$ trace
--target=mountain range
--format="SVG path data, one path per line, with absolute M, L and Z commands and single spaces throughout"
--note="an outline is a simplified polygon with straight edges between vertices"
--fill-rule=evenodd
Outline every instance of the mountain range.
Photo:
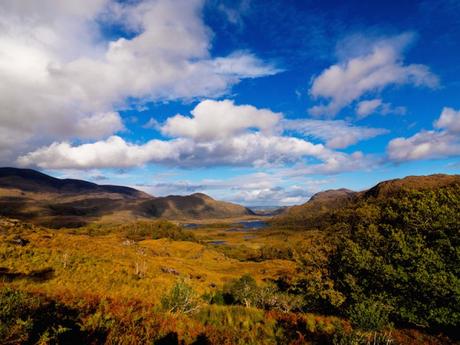
M 460 184 L 460 175 L 447 175 L 439 174 L 427 176 L 413 176 L 381 182 L 368 190 L 357 192 L 346 189 L 327 190 L 313 195 L 305 204 L 276 210 L 255 210 L 236 204 L 216 200 L 201 192 L 185 196 L 172 195 L 163 197 L 156 197 L 130 187 L 110 185 L 103 185 L 76 179 L 59 179 L 32 169 L 0 168 L 0 215 L 19 219 L 54 228 L 65 227 L 78 227 L 93 222 L 121 222 L 142 219 L 162 218 L 193 221 L 230 218 L 239 218 L 258 215 L 274 215 L 274 224 L 292 227 L 314 227 L 322 222 L 325 215 L 332 210 L 336 210 L 364 199 L 380 199 L 388 197 L 402 189 L 429 190 L 453 184 Z
M 186 196 L 177 196 L 155 197 L 133 188 L 121 186 L 107 185 L 100 185 L 82 180 L 70 179 L 59 179 L 31 169 L 6 168 L 0 168 L 0 215 L 16 218 L 55 228 L 60 227 L 78 227 L 94 221 L 115 222 L 138 219 L 159 218 L 197 220 L 202 219 L 240 217 L 254 214 L 250 209 L 236 204 L 216 200 L 202 193 L 197 193 Z

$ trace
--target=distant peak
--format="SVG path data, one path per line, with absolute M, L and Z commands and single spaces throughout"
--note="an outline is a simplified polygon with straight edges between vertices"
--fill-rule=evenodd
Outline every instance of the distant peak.
M 198 197 L 204 199 L 214 199 L 209 196 L 203 193 L 197 192 L 199 193 L 195 193 L 190 196 Z

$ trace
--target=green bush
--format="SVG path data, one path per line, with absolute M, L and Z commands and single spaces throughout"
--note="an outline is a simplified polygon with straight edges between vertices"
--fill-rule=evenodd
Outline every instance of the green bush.
M 303 300 L 302 296 L 290 294 L 289 293 L 280 291 L 275 285 L 269 284 L 262 286 L 258 286 L 256 282 L 252 276 L 247 274 L 225 285 L 222 293 L 215 293 L 211 298 L 211 303 L 219 304 L 223 303 L 228 305 L 235 304 L 243 305 L 247 307 L 254 307 L 267 310 L 275 310 L 283 312 L 288 312 L 296 310 L 300 310 L 303 304 Z
M 86 337 L 80 329 L 78 322 L 78 315 L 75 311 L 47 299 L 24 292 L 8 288 L 2 288 L 0 292 L 0 342 L 7 344 L 27 344 L 44 343 L 49 344 L 68 343 L 70 339 L 77 342 L 83 342 Z
M 141 221 L 124 225 L 117 230 L 122 232 L 126 238 L 135 241 L 140 241 L 148 239 L 154 239 L 167 238 L 178 241 L 196 241 L 195 236 L 191 232 L 185 231 L 179 226 L 165 220 L 159 220 L 155 221 Z
M 350 230 L 341 237 L 336 253 L 330 261 L 330 270 L 337 289 L 347 297 L 347 305 L 359 306 L 377 295 L 391 308 L 390 316 L 394 321 L 453 332 L 460 327 L 460 186 L 456 185 L 432 191 L 403 191 L 394 196 L 381 199 L 370 199 L 362 202 L 354 208 L 343 210 L 342 217 L 350 225 Z
M 357 331 L 353 331 L 348 333 L 342 332 L 337 332 L 333 338 L 332 344 L 335 345 L 390 345 L 395 343 L 390 333 L 381 333 L 379 332 L 365 333 Z
M 199 309 L 199 300 L 197 296 L 192 287 L 188 285 L 183 279 L 177 281 L 175 285 L 171 289 L 168 293 L 163 296 L 161 300 L 161 304 L 164 310 L 168 312 L 175 313 L 182 313 L 187 314 L 195 312 Z
M 348 315 L 351 322 L 353 326 L 365 331 L 378 331 L 388 327 L 390 325 L 389 318 L 389 314 L 390 310 L 388 306 L 387 306 L 381 302 L 374 300 L 365 300 L 355 304 L 349 308 Z

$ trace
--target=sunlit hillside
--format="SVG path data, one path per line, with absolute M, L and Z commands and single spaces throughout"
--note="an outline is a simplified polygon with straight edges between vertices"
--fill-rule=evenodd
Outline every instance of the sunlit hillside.
M 321 211 L 323 221 L 312 227 L 303 227 L 291 222 L 292 211 L 273 219 L 270 226 L 266 220 L 259 221 L 204 223 L 172 223 L 162 219 L 121 224 L 95 224 L 73 229 L 49 229 L 6 218 L 1 219 L 0 273 L 1 293 L 0 333 L 5 343 L 66 343 L 122 344 L 143 343 L 168 344 L 455 344 L 459 322 L 459 287 L 460 185 L 457 177 L 432 177 L 418 179 L 430 183 L 414 184 L 414 178 L 381 184 L 357 197 Z M 311 199 L 310 204 L 334 198 L 335 194 L 328 192 Z M 295 210 L 294 215 L 311 211 L 311 207 Z

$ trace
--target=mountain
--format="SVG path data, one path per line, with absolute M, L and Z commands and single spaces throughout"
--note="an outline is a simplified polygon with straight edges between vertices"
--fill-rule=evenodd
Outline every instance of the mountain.
M 31 169 L 26 169 L 10 168 L 0 168 L 0 188 L 5 189 L 17 189 L 26 192 L 53 193 L 70 195 L 84 193 L 111 193 L 116 194 L 122 197 L 133 198 L 146 198 L 150 197 L 148 194 L 129 187 L 109 185 L 100 185 L 86 181 L 74 179 L 59 179 Z
M 215 200 L 204 194 L 199 193 L 188 196 L 172 196 L 156 198 L 148 194 L 130 187 L 107 185 L 100 185 L 86 181 L 73 179 L 59 179 L 31 169 L 5 168 L 0 168 L 0 216 L 6 216 L 28 221 L 54 228 L 82 226 L 94 221 L 105 222 L 122 222 L 137 219 L 154 218 L 159 217 L 171 219 L 194 219 L 239 217 L 253 214 L 250 210 L 242 206 Z
M 418 190 L 420 191 L 437 189 L 438 188 L 460 183 L 460 175 L 434 174 L 427 176 L 408 176 L 404 178 L 385 181 L 379 183 L 375 186 L 364 192 L 364 197 L 385 198 L 403 189 L 408 190 Z
M 189 219 L 222 218 L 222 214 L 226 217 L 237 217 L 255 214 L 251 210 L 240 205 L 216 200 L 202 193 L 196 193 L 188 196 L 172 196 L 155 198 L 144 202 L 140 205 L 140 214 L 149 217 L 160 217 L 170 219 Z
M 341 209 L 345 207 L 354 205 L 364 200 L 383 200 L 395 195 L 399 192 L 412 190 L 421 191 L 427 191 L 449 186 L 456 184 L 460 186 L 460 175 L 454 175 L 437 174 L 426 176 L 410 176 L 403 178 L 384 181 L 365 191 L 356 192 L 346 189 L 329 190 L 317 193 L 311 197 L 309 201 L 301 205 L 289 208 L 287 212 L 273 219 L 273 224 L 279 226 L 297 228 L 316 228 L 327 222 L 327 218 L 331 216 L 333 211 Z
M 290 208 L 287 206 L 248 206 L 249 209 L 257 215 L 264 216 L 273 216 L 282 214 L 286 212 Z

